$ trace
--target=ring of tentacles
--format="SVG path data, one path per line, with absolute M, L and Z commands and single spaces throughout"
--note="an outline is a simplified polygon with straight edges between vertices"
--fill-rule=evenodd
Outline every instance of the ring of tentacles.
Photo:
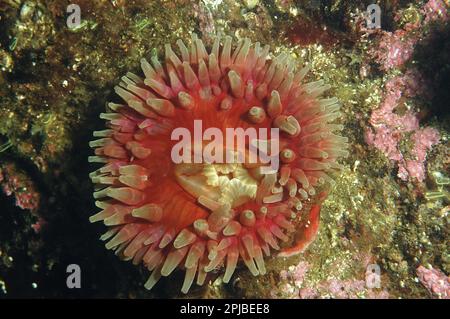
M 157 56 L 140 60 L 143 76 L 127 73 L 115 88 L 123 103 L 108 103 L 106 112 L 100 114 L 100 118 L 106 120 L 106 129 L 93 132 L 97 139 L 89 143 L 95 150 L 95 156 L 90 156 L 88 161 L 104 164 L 89 175 L 95 185 L 94 198 L 101 211 L 89 218 L 91 222 L 101 221 L 109 228 L 100 238 L 124 260 L 130 260 L 136 265 L 142 263 L 151 273 L 145 287 L 150 290 L 162 276 L 169 276 L 177 267 L 185 270 L 185 276 L 181 291 L 186 294 L 195 280 L 198 285 L 203 285 L 208 273 L 224 269 L 223 282 L 228 283 L 241 260 L 254 276 L 266 274 L 265 257 L 278 250 L 278 256 L 289 256 L 303 251 L 314 238 L 318 227 L 320 205 L 315 199 L 323 198 L 322 188 L 333 183 L 330 173 L 341 168 L 336 159 L 347 156 L 347 139 L 336 134 L 343 126 L 332 122 L 340 116 L 338 99 L 320 97 L 330 86 L 322 80 L 304 83 L 303 79 L 309 70 L 308 66 L 297 68 L 292 58 L 284 52 L 275 57 L 270 55 L 268 46 L 263 47 L 246 39 L 233 43 L 231 37 L 216 37 L 210 48 L 206 48 L 202 40 L 194 35 L 187 46 L 179 39 L 175 49 L 166 44 L 164 61 L 160 62 Z M 225 128 L 279 128 L 279 157 L 281 164 L 278 170 L 269 174 L 261 172 L 261 164 L 239 163 L 174 163 L 171 158 L 171 150 L 175 143 L 171 138 L 171 131 L 178 126 L 193 130 L 193 120 L 202 120 L 203 128 L 215 127 L 225 132 Z

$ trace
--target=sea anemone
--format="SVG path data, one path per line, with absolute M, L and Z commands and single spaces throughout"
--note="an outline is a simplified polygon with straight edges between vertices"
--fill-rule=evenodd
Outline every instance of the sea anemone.
M 273 58 L 269 57 L 269 47 L 243 39 L 233 48 L 232 37 L 216 37 L 209 51 L 195 34 L 188 48 L 181 40 L 177 40 L 178 54 L 167 43 L 163 64 L 153 55 L 150 63 L 145 59 L 140 60 L 144 78 L 128 72 L 114 90 L 126 103 L 108 103 L 106 113 L 101 113 L 100 118 L 106 120 L 107 129 L 94 132 L 96 139 L 89 144 L 96 152 L 88 161 L 105 164 L 90 175 L 95 187 L 94 198 L 101 211 L 89 218 L 91 222 L 101 221 L 110 228 L 100 239 L 120 257 L 137 265 L 142 262 L 151 274 L 144 287 L 151 289 L 162 276 L 168 276 L 178 267 L 186 270 L 181 292 L 187 293 L 196 277 L 196 283 L 202 286 L 208 273 L 225 267 L 223 282 L 228 283 L 241 259 L 253 275 L 264 275 L 266 271 L 263 255 L 269 256 L 272 250 L 281 250 L 278 256 L 289 256 L 303 251 L 317 233 L 320 206 L 315 200 L 324 197 L 318 191 L 334 182 L 328 173 L 340 168 L 337 159 L 347 155 L 347 139 L 332 133 L 342 129 L 342 125 L 329 123 L 340 116 L 337 98 L 318 98 L 330 86 L 321 81 L 301 83 L 308 71 L 308 66 L 296 70 L 295 62 L 284 52 Z M 226 128 L 277 128 L 279 133 L 279 169 L 263 171 L 263 161 L 249 162 L 247 158 L 252 147 L 252 141 L 245 143 L 246 153 L 244 162 L 222 163 L 212 161 L 174 162 L 171 155 L 177 143 L 173 137 L 174 128 L 185 128 L 193 133 L 195 120 L 201 120 L 203 129 L 214 128 L 225 134 Z M 257 140 L 256 148 L 262 150 L 272 142 L 272 135 Z M 194 157 L 196 145 L 192 145 Z

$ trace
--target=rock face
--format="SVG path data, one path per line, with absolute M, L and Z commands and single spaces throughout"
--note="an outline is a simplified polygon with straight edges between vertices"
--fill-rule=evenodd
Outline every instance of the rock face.
M 428 269 L 423 266 L 419 266 L 416 271 L 420 281 L 433 296 L 440 299 L 450 299 L 450 280 L 449 276 L 446 276 L 442 271 L 432 268 Z
M 128 298 L 179 297 L 187 269 L 186 292 L 197 265 L 197 272 L 187 296 L 247 298 L 275 297 L 292 298 L 429 298 L 440 288 L 437 271 L 449 275 L 448 242 L 449 183 L 448 160 L 449 41 L 448 6 L 443 0 L 393 1 L 388 8 L 381 5 L 381 28 L 370 29 L 365 18 L 366 9 L 359 1 L 232 1 L 228 0 L 122 1 L 79 0 L 80 25 L 66 24 L 71 13 L 65 2 L 54 0 L 0 0 L 0 297 L 115 297 Z M 330 84 L 330 89 L 323 93 L 321 109 L 336 108 L 335 99 L 340 101 L 340 117 L 320 127 L 341 129 L 348 142 L 348 157 L 340 159 L 341 170 L 335 170 L 322 156 L 347 150 L 294 145 L 281 154 L 284 159 L 270 195 L 257 190 L 268 190 L 274 181 L 258 176 L 246 179 L 241 167 L 223 167 L 190 172 L 185 165 L 168 171 L 168 161 L 158 161 L 158 170 L 143 179 L 135 166 L 106 176 L 94 174 L 95 187 L 88 175 L 99 166 L 86 160 L 94 152 L 89 147 L 93 131 L 115 130 L 97 118 L 101 112 L 125 117 L 132 125 L 141 124 L 140 130 L 165 129 L 165 122 L 194 119 L 181 116 L 189 113 L 190 104 L 209 96 L 223 103 L 211 119 L 226 127 L 228 116 L 250 127 L 279 127 L 288 144 L 302 138 L 308 127 L 305 114 L 298 118 L 287 107 L 280 81 L 287 86 L 293 65 L 297 68 L 293 75 L 305 66 L 311 67 L 302 82 L 313 96 Z M 99 210 L 115 208 L 116 217 L 107 220 L 109 230 L 135 222 L 146 228 L 160 218 L 170 220 L 176 231 L 165 230 L 165 252 L 186 242 L 189 249 L 173 270 L 166 268 L 162 273 L 172 272 L 149 291 L 142 286 L 148 279 L 148 270 L 120 261 L 111 250 L 122 246 L 117 255 L 139 257 L 139 244 L 111 242 L 107 251 L 98 238 L 105 225 L 89 223 L 89 218 L 97 209 L 91 194 L 110 187 L 115 188 L 98 197 Z M 226 35 L 231 36 L 230 60 L 234 62 L 250 38 L 249 52 L 255 50 L 257 41 L 270 47 L 266 66 L 281 64 L 284 68 L 260 102 L 237 105 L 238 99 L 246 100 L 248 63 L 223 73 L 220 54 L 216 56 L 223 83 L 194 95 L 185 82 L 183 57 L 176 41 L 183 39 L 189 52 L 189 64 L 199 84 L 214 83 L 209 61 L 216 34 L 221 35 L 219 54 L 223 51 Z M 132 204 L 120 202 L 140 199 L 141 187 L 169 189 L 163 182 L 176 179 L 179 195 L 190 203 L 176 208 L 185 218 L 177 220 L 156 200 Z M 130 139 L 125 131 L 120 145 L 103 148 L 104 153 L 140 162 L 146 171 L 159 151 L 146 140 Z M 261 223 L 261 206 L 274 206 L 286 203 L 294 213 L 277 218 L 281 232 L 273 228 L 242 241 L 248 225 Z M 228 242 L 203 248 L 197 230 L 225 222 L 215 242 L 231 237 L 238 247 L 230 255 Z M 172 90 L 180 83 L 186 90 L 171 97 L 157 77 L 147 76 L 139 65 L 143 56 L 157 74 L 156 57 L 160 61 L 166 76 L 163 83 Z M 208 57 L 201 66 L 197 58 L 191 61 L 190 37 L 196 32 L 202 40 Z M 69 265 L 81 267 L 81 289 L 66 289 Z M 370 264 L 379 270 L 380 288 L 367 288 L 365 281 Z M 202 286 L 196 285 L 200 260 L 211 267 Z M 324 173 L 336 182 L 325 195 L 315 184 L 327 179 Z M 235 202 L 250 206 L 245 212 L 231 205 L 213 213 L 217 207 L 211 199 L 220 204 Z M 124 107 L 126 115 L 116 111 L 103 107 L 110 100 Z M 219 180 L 230 187 L 223 193 L 213 184 Z M 129 214 L 120 214 L 115 204 L 132 209 Z M 168 52 L 170 71 L 164 55 L 166 43 L 173 44 Z M 287 165 L 294 154 L 297 161 L 288 173 Z M 422 265 L 426 268 L 421 280 L 415 270 Z M 116 85 L 119 94 L 125 95 L 125 102 L 113 92 Z M 150 156 L 148 166 L 138 157 Z M 188 205 L 199 214 L 186 214 Z M 143 101 L 138 94 L 154 94 Z M 128 94 L 139 97 L 128 104 Z M 172 178 L 163 178 L 164 172 L 173 172 Z M 268 248 L 272 256 L 261 258 Z M 257 93 L 255 78 L 252 89 Z

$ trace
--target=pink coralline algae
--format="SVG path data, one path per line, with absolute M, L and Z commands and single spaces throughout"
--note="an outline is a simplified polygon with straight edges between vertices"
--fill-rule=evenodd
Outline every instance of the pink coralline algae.
M 385 71 L 396 69 L 403 69 L 403 75 L 394 76 L 386 82 L 383 100 L 381 104 L 371 115 L 369 122 L 372 126 L 366 129 L 365 139 L 368 144 L 375 147 L 398 165 L 398 177 L 405 181 L 409 179 L 416 179 L 421 183 L 425 178 L 425 163 L 427 152 L 441 139 L 437 130 L 432 128 L 420 128 L 417 114 L 403 103 L 408 99 L 418 95 L 428 98 L 432 95 L 431 91 L 421 78 L 421 74 L 414 69 L 409 68 L 407 64 L 411 59 L 416 43 L 430 38 L 433 34 L 426 26 L 431 22 L 444 22 L 448 20 L 446 4 L 439 0 L 430 0 L 422 7 L 421 12 L 424 16 L 423 23 L 419 20 L 405 25 L 404 29 L 399 29 L 393 32 L 377 31 L 381 36 L 378 44 L 369 50 L 369 56 L 374 59 L 380 65 L 380 69 Z
M 378 29 L 374 31 L 363 28 L 366 33 L 372 33 L 381 34 L 379 41 L 377 46 L 369 50 L 369 55 L 380 65 L 380 69 L 386 71 L 404 66 L 411 58 L 414 52 L 414 48 L 419 40 L 426 39 L 428 35 L 425 27 L 431 22 L 444 22 L 448 21 L 448 15 L 446 5 L 440 0 L 431 0 L 424 5 L 421 11 L 424 16 L 423 22 L 418 21 L 413 23 L 407 23 L 403 29 L 398 29 L 393 32 L 385 31 Z
M 301 288 L 307 272 L 309 269 L 309 263 L 301 261 L 298 265 L 291 266 L 286 270 L 282 270 L 280 273 L 280 277 L 284 283 L 280 289 L 280 294 L 287 298 L 294 299 L 299 298 L 299 289 Z M 273 298 L 277 298 L 277 291 L 273 290 Z
M 293 299 L 312 299 L 323 298 L 346 299 L 364 298 L 379 299 L 384 299 L 389 298 L 388 292 L 384 290 L 367 288 L 365 280 L 357 279 L 337 280 L 339 279 L 330 279 L 319 283 L 313 287 L 305 285 L 304 281 L 310 266 L 308 262 L 301 261 L 298 265 L 289 267 L 288 270 L 282 270 L 280 273 L 280 278 L 282 282 L 278 291 L 274 290 L 272 294 L 273 299 L 279 297 Z
M 282 270 L 280 273 L 280 277 L 285 280 L 292 280 L 297 286 L 301 286 L 302 283 L 309 268 L 309 264 L 306 262 L 300 262 L 298 265 L 289 267 L 289 269 L 287 270 Z
M 425 178 L 425 170 L 424 165 L 427 152 L 431 147 L 439 142 L 440 136 L 437 130 L 429 127 L 423 128 L 419 128 L 419 121 L 415 113 L 410 110 L 405 111 L 402 115 L 395 113 L 395 109 L 401 104 L 401 99 L 405 97 L 412 97 L 420 92 L 419 88 L 421 81 L 419 74 L 413 71 L 408 71 L 405 75 L 395 77 L 388 81 L 385 86 L 385 96 L 379 108 L 373 111 L 369 121 L 373 128 L 367 129 L 365 138 L 367 143 L 377 148 L 391 160 L 397 163 L 398 167 L 398 177 L 405 181 L 409 178 L 415 178 L 421 183 Z M 408 135 L 412 146 L 406 158 L 398 146 L 403 141 L 407 141 Z
M 444 273 L 434 268 L 428 269 L 422 266 L 419 266 L 416 271 L 418 277 L 423 286 L 430 292 L 430 294 L 437 298 L 450 299 L 450 277 L 445 275 Z
M 427 2 L 427 4 L 423 7 L 422 11 L 425 16 L 424 23 L 426 24 L 432 21 L 441 21 L 445 22 L 448 21 L 448 8 L 446 4 L 441 0 L 431 0 Z
M 367 288 L 364 280 L 351 279 L 347 280 L 330 279 L 321 283 L 315 288 L 306 287 L 299 290 L 299 298 L 304 299 L 330 298 L 337 299 L 355 299 L 359 298 L 380 299 L 385 299 L 389 298 L 388 292 L 384 290 Z
M 13 164 L 8 164 L 0 166 L 0 184 L 5 194 L 8 196 L 15 195 L 16 205 L 22 209 L 30 210 L 30 211 L 34 212 L 37 208 L 39 204 L 39 194 L 36 192 L 32 182 L 22 173 L 17 170 Z
M 398 174 L 401 179 L 406 180 L 408 176 L 415 178 L 420 181 L 423 181 L 425 178 L 425 173 L 424 164 L 426 157 L 427 152 L 433 145 L 438 143 L 440 138 L 439 133 L 435 129 L 427 127 L 427 128 L 420 129 L 412 135 L 412 140 L 414 144 L 413 153 L 416 159 L 406 159 L 404 165 L 399 165 L 399 170 Z
M 408 33 L 404 30 L 398 30 L 394 32 L 384 32 L 381 38 L 379 46 L 377 49 L 370 52 L 380 66 L 381 70 L 387 70 L 399 67 L 406 63 L 411 58 L 413 53 L 414 47 L 417 41 L 416 37 Z

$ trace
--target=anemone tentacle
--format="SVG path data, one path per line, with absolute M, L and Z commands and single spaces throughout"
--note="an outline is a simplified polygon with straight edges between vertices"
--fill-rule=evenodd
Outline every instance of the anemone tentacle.
M 338 158 L 347 156 L 347 139 L 336 134 L 343 126 L 331 123 L 339 117 L 339 101 L 335 98 L 320 98 L 330 86 L 321 80 L 308 83 L 303 82 L 310 66 L 305 66 L 297 70 L 293 61 L 285 52 L 271 59 L 268 46 L 263 47 L 245 38 L 233 47 L 232 37 L 216 37 L 211 49 L 207 49 L 199 38 L 194 35 L 188 47 L 179 39 L 175 50 L 169 44 L 165 46 L 165 58 L 162 63 L 156 58 L 140 60 L 143 77 L 128 72 L 114 89 L 123 103 L 108 103 L 106 111 L 99 116 L 106 121 L 107 129 L 94 132 L 96 139 L 89 144 L 96 152 L 88 161 L 105 165 L 90 174 L 95 190 L 96 206 L 102 210 L 90 218 L 91 222 L 101 221 L 110 229 L 101 236 L 107 249 L 115 250 L 117 255 L 136 264 L 142 263 L 152 272 L 144 287 L 151 289 L 162 276 L 168 276 L 177 268 L 186 269 L 181 291 L 186 294 L 193 283 L 204 284 L 207 273 L 224 266 L 223 282 L 229 282 L 239 262 L 243 261 L 253 275 L 263 275 L 267 271 L 264 260 L 274 250 L 278 250 L 297 233 L 305 231 L 302 215 L 324 185 L 333 183 L 332 172 L 339 169 Z M 199 119 L 203 120 L 203 128 L 218 128 L 222 133 L 228 128 L 278 128 L 280 132 L 280 169 L 269 174 L 261 172 L 262 162 L 229 164 L 209 163 L 176 164 L 170 159 L 174 143 L 170 137 L 174 128 L 183 127 L 193 132 L 193 122 Z M 310 229 L 304 241 L 282 251 L 280 255 L 285 256 L 303 251 L 314 235 Z M 309 216 L 317 232 L 318 208 L 314 207 Z M 258 148 L 270 143 L 272 137 L 259 141 Z

